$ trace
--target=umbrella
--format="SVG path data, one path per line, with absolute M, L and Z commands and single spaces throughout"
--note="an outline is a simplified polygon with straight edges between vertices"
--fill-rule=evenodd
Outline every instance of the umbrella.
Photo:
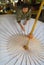
M 44 23 L 43 23 L 40 21 L 37 22 L 35 30 L 34 29 L 33 36 L 35 36 L 31 39 L 30 39 L 28 47 L 30 49 L 26 50 L 22 47 L 25 45 L 26 45 L 29 39 L 29 38 L 24 35 L 27 35 L 31 32 L 34 22 L 35 19 L 32 19 L 32 17 L 24 27 L 25 28 L 25 32 L 23 32 L 21 28 L 17 22 L 14 15 L 4 15 L 2 16 L 1 14 L 0 19 L 0 65 L 44 65 Z

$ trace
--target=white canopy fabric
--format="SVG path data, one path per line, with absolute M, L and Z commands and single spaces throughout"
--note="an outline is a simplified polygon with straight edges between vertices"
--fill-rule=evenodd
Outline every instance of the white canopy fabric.
M 38 21 L 35 29 L 33 33 L 34 38 L 32 39 L 30 39 L 29 44 L 28 48 L 29 46 L 29 50 L 25 50 L 23 49 L 23 45 L 27 44 L 28 40 L 27 36 L 26 38 L 25 35 L 29 34 L 31 30 L 34 23 L 34 20 L 36 20 L 31 18 L 25 26 L 24 24 L 25 32 L 23 32 L 21 28 L 17 22 L 17 21 L 14 15 L 1 15 L 0 18 L 0 65 L 44 65 L 44 23 L 43 23 L 40 21 Z

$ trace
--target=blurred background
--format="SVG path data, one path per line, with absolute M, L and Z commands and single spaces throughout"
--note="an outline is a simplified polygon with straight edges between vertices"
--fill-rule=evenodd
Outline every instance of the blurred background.
M 0 15 L 9 14 L 16 14 L 16 10 L 17 6 L 20 6 L 18 5 L 22 6 L 21 1 L 25 3 L 25 2 L 29 4 L 30 7 L 32 7 L 32 18 L 35 18 L 38 12 L 40 5 L 42 1 L 43 0 L 0 0 Z M 39 18 L 39 20 L 43 21 L 44 23 L 44 6 L 43 6 L 41 14 Z

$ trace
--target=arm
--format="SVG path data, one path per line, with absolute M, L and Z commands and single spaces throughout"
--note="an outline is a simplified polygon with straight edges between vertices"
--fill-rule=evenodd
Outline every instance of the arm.
M 16 13 L 16 18 L 18 23 L 23 31 L 25 31 L 24 27 L 23 26 L 21 23 L 21 10 L 19 8 Z
M 20 22 L 22 21 L 17 21 L 23 31 L 25 31 L 25 30 L 22 24 Z

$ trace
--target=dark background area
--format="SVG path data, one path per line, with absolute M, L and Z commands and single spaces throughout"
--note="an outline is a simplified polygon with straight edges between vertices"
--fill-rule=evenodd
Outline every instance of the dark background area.
M 17 4 L 17 1 L 16 3 L 17 0 L 4 0 L 0 0 L 0 15 L 11 14 L 15 14 L 16 10 L 15 11 Z M 23 2 L 25 2 L 31 5 L 28 5 L 34 8 L 32 10 L 33 14 L 32 12 L 32 18 L 36 18 L 37 14 L 37 12 L 39 9 L 40 5 L 42 1 L 43 0 L 23 0 Z M 39 20 L 43 22 L 44 22 L 44 5 L 40 15 Z M 19 5 L 22 6 L 22 4 L 19 4 L 20 3 L 22 3 L 20 1 L 22 0 L 18 0 L 19 1 L 18 6 Z M 13 5 L 13 3 L 14 3 L 14 4 Z

